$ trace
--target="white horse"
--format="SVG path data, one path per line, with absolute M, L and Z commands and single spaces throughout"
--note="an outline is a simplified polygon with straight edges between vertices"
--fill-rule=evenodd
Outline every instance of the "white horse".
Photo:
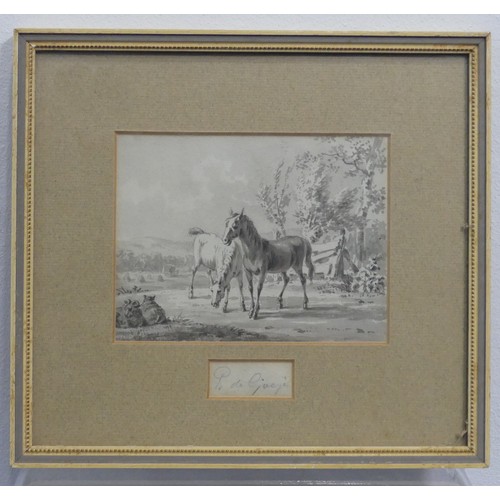
M 227 313 L 231 279 L 237 278 L 240 292 L 240 303 L 242 311 L 246 311 L 243 292 L 243 252 L 239 242 L 235 241 L 230 245 L 225 245 L 217 235 L 206 232 L 199 228 L 190 228 L 188 234 L 196 237 L 194 241 L 194 263 L 192 269 L 192 279 L 188 296 L 191 300 L 194 296 L 194 279 L 197 271 L 201 265 L 206 266 L 210 281 L 211 301 L 212 307 L 219 307 L 220 302 L 224 296 L 224 301 L 222 311 Z M 213 281 L 212 274 L 213 270 L 216 272 L 217 278 Z

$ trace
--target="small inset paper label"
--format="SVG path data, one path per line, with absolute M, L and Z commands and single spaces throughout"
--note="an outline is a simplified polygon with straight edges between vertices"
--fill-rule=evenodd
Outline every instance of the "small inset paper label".
M 293 398 L 293 361 L 289 360 L 231 360 L 227 361 L 219 360 L 209 360 L 209 385 L 208 398 Z

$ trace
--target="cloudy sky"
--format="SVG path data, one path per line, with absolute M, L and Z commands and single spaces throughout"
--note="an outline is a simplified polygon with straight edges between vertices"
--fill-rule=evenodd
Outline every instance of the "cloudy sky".
M 287 165 L 293 162 L 297 155 L 308 150 L 314 152 L 320 147 L 313 136 L 268 136 L 195 135 L 119 134 L 117 140 L 117 240 L 148 236 L 154 236 L 177 241 L 189 239 L 187 232 L 190 227 L 197 226 L 207 231 L 222 234 L 229 209 L 239 210 L 243 207 L 261 233 L 272 233 L 272 226 L 266 219 L 256 197 L 261 182 L 270 183 L 275 168 L 282 160 Z M 335 194 L 345 187 L 359 185 L 359 178 L 347 178 L 339 172 L 332 182 Z M 286 226 L 294 229 L 293 201 Z M 291 184 L 293 190 L 294 181 L 292 177 Z

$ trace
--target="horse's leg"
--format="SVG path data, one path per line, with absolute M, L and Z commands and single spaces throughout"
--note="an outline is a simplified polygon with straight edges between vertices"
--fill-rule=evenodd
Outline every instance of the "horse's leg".
M 228 303 L 230 290 L 230 285 L 229 283 L 226 287 L 225 292 L 224 302 L 223 305 L 222 312 L 225 313 L 227 312 Z
M 237 278 L 238 279 L 238 283 L 240 294 L 241 299 L 240 300 L 241 309 L 242 311 L 246 311 L 244 296 L 243 287 L 243 276 L 241 272 L 240 273 Z
M 259 310 L 260 310 L 260 295 L 264 284 L 266 273 L 263 269 L 260 274 L 257 289 L 256 303 L 252 314 L 251 319 L 257 319 Z
M 300 281 L 302 285 L 304 296 L 303 309 L 308 309 L 308 303 L 309 301 L 306 292 L 306 282 L 307 282 L 306 278 L 303 273 L 302 269 L 295 269 L 300 279 Z
M 197 271 L 200 265 L 200 263 L 199 262 L 195 262 L 192 268 L 192 278 L 190 288 L 188 293 L 188 297 L 189 299 L 193 299 L 194 297 L 194 279 Z
M 209 287 L 212 287 L 214 283 L 214 281 L 212 277 L 212 270 L 208 269 L 207 272 L 207 273 L 209 280 Z
M 250 296 L 251 298 L 251 306 L 249 314 L 250 319 L 252 317 L 255 307 L 253 292 L 253 275 L 251 271 L 245 270 L 245 271 L 247 278 Z
M 283 301 L 282 297 L 286 287 L 289 282 L 289 278 L 286 272 L 282 272 L 283 282 L 283 287 L 278 297 L 278 308 L 281 309 L 283 308 Z

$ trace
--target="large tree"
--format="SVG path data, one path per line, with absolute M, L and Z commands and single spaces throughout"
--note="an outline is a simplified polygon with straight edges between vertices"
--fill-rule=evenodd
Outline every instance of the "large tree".
M 383 137 L 378 136 L 374 137 L 362 137 L 330 138 L 323 139 L 329 146 L 326 151 L 317 155 L 333 169 L 338 169 L 340 165 L 346 167 L 345 175 L 360 178 L 359 203 L 357 212 L 358 218 L 357 247 L 358 253 L 357 257 L 360 263 L 366 261 L 366 254 L 365 233 L 369 220 L 370 213 L 379 213 L 385 209 L 386 195 L 385 186 L 379 187 L 375 185 L 374 178 L 377 170 L 382 171 L 387 167 L 387 159 L 386 142 Z

